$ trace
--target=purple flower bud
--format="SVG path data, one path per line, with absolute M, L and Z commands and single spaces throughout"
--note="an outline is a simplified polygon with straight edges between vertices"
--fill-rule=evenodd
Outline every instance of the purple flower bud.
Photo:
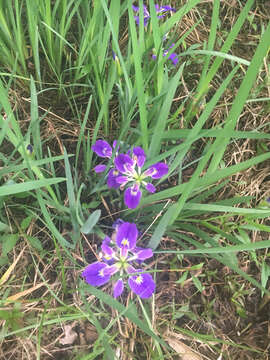
M 144 150 L 140 147 L 135 147 L 133 150 L 133 158 L 136 162 L 138 167 L 141 168 L 142 168 L 145 162 L 146 158 L 146 156 Z
M 155 186 L 153 184 L 149 183 L 147 183 L 145 187 L 147 191 L 151 192 L 149 193 L 154 193 L 156 190 Z
M 126 189 L 124 193 L 124 201 L 126 206 L 131 209 L 135 209 L 139 204 L 142 194 L 143 193 L 139 190 L 139 186 L 136 184 L 133 185 L 133 186 Z
M 135 247 L 138 234 L 138 231 L 135 223 L 130 223 L 126 222 L 119 226 L 116 236 L 116 243 L 119 248 L 133 249 Z
M 104 263 L 100 262 L 96 262 L 87 266 L 81 275 L 85 280 L 87 283 L 93 286 L 100 286 L 106 283 L 110 280 L 111 275 L 109 274 L 105 275 L 104 272 L 108 265 Z
M 101 165 L 97 165 L 94 169 L 95 172 L 98 173 L 104 172 L 106 169 L 106 165 L 99 164 Z
M 122 280 L 123 279 L 119 279 L 119 281 L 118 279 L 114 286 L 114 298 L 116 298 L 121 295 L 124 289 L 124 284 Z
M 95 144 L 92 146 L 92 150 L 99 156 L 105 158 L 110 158 L 112 155 L 112 149 L 111 147 L 106 141 L 102 140 L 97 140 Z
M 151 297 L 155 290 L 155 283 L 153 280 L 151 275 L 147 273 L 141 273 L 143 274 L 138 274 L 129 277 L 128 283 L 132 291 L 138 295 L 142 298 L 147 298 Z M 141 272 L 143 270 L 136 270 L 137 273 Z

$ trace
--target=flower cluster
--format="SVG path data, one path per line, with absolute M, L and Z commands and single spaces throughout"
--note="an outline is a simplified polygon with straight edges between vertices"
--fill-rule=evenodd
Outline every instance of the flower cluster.
M 113 293 L 115 298 L 121 295 L 124 290 L 124 283 L 126 276 L 128 279 L 128 284 L 131 290 L 142 298 L 147 298 L 151 297 L 155 290 L 155 283 L 151 275 L 147 273 L 144 273 L 142 269 L 137 269 L 133 266 L 136 262 L 141 268 L 141 265 L 144 260 L 152 257 L 154 252 L 149 248 L 141 248 L 136 246 L 136 241 L 139 234 L 135 223 L 122 222 L 116 229 L 115 241 L 106 236 L 101 245 L 101 260 L 88 265 L 82 273 L 82 276 L 89 285 L 96 286 L 100 286 L 108 283 L 113 276 L 117 274 L 118 279 L 114 282 Z M 127 275 L 123 276 L 125 272 Z
M 158 18 L 162 18 L 165 16 L 166 12 L 173 11 L 173 12 L 177 11 L 173 8 L 169 6 L 160 6 L 157 4 L 155 4 L 155 7 Z M 150 14 L 146 5 L 143 5 L 144 24 L 146 27 L 150 18 Z M 136 14 L 134 17 L 134 18 L 136 22 L 138 26 L 139 24 L 139 7 L 132 5 L 132 7 L 133 9 Z
M 153 193 L 157 190 L 154 185 L 146 180 L 147 178 L 158 179 L 162 177 L 168 173 L 168 167 L 164 162 L 159 162 L 152 165 L 146 170 L 142 172 L 146 157 L 144 150 L 140 147 L 134 147 L 132 152 L 116 154 L 114 161 L 114 167 L 109 170 L 107 181 L 107 187 L 124 189 L 125 185 L 129 184 L 124 193 L 124 202 L 127 207 L 133 209 L 137 207 L 141 199 L 142 193 L 140 189 L 142 184 L 148 192 Z M 93 145 L 92 150 L 99 156 L 105 158 L 110 158 L 112 155 L 112 147 L 105 141 L 99 140 Z M 106 165 L 101 165 L 95 166 L 94 170 L 97 172 L 102 172 L 106 169 Z M 116 147 L 116 142 L 114 142 L 114 147 Z

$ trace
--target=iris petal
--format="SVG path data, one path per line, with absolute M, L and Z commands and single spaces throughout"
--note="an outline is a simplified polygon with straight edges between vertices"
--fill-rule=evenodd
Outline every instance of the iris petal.
M 132 291 L 138 295 L 142 298 L 147 298 L 151 297 L 155 290 L 155 283 L 151 275 L 147 273 L 143 274 L 142 272 L 142 274 L 138 274 L 134 275 L 129 278 L 128 283 Z M 142 270 L 137 270 L 138 273 Z
M 138 186 L 135 185 L 131 187 L 126 189 L 124 195 L 124 201 L 126 206 L 131 209 L 135 209 L 139 204 L 142 194 L 138 187 Z
M 119 226 L 116 236 L 116 243 L 119 248 L 125 248 L 132 249 L 135 247 L 137 238 L 138 236 L 138 232 L 137 227 L 135 223 L 130 223 L 126 222 Z
M 115 283 L 114 288 L 114 298 L 115 298 L 121 295 L 124 289 L 124 284 L 122 280 L 123 279 L 120 279 Z
M 97 140 L 95 144 L 92 146 L 92 150 L 99 156 L 105 158 L 110 158 L 112 155 L 112 149 L 111 147 L 106 141 L 102 140 Z
M 87 283 L 93 286 L 100 286 L 106 283 L 110 280 L 111 275 L 109 274 L 104 275 L 104 271 L 108 266 L 107 264 L 100 262 L 96 262 L 87 266 L 81 275 L 85 280 Z

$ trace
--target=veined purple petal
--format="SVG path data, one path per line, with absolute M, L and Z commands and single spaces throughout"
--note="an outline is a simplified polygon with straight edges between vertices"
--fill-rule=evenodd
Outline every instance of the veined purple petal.
M 135 163 L 131 158 L 129 155 L 124 154 L 120 154 L 115 158 L 114 162 L 116 169 L 120 172 L 126 174 L 132 174 L 134 173 L 134 169 Z
M 102 140 L 97 140 L 95 144 L 92 146 L 92 150 L 99 156 L 105 158 L 110 158 L 112 155 L 112 149 L 111 147 L 106 141 Z
M 95 172 L 98 173 L 104 172 L 106 169 L 106 165 L 99 164 L 101 165 L 97 165 L 94 169 Z
M 137 256 L 138 261 L 139 260 L 144 260 L 149 258 L 153 256 L 153 252 L 151 248 L 147 248 L 145 249 L 141 248 L 141 249 L 133 253 Z
M 105 276 L 107 275 L 111 276 L 118 272 L 119 271 L 119 267 L 115 265 L 109 265 L 111 266 L 107 266 L 103 271 Z
M 139 204 L 142 194 L 143 193 L 139 190 L 139 186 L 136 184 L 131 187 L 127 188 L 124 193 L 124 201 L 126 206 L 131 209 L 135 209 Z
M 143 273 L 141 274 L 137 274 L 130 277 L 129 278 L 128 283 L 132 291 L 138 295 L 142 298 L 147 298 L 151 297 L 155 290 L 155 283 L 151 275 L 147 273 Z M 137 272 L 141 272 L 143 270 L 137 270 Z
M 81 275 L 85 280 L 87 283 L 93 286 L 100 286 L 106 283 L 110 280 L 111 275 L 109 274 L 105 275 L 104 272 L 108 265 L 104 263 L 100 262 L 96 262 L 87 266 Z
M 130 179 L 126 176 L 120 176 L 122 175 L 116 177 L 116 182 L 119 184 L 123 184 L 125 185 L 129 180 Z
M 116 243 L 119 248 L 123 248 L 132 249 L 135 247 L 137 238 L 138 236 L 138 231 L 135 223 L 131 223 L 125 222 L 123 224 L 119 226 L 116 236 Z
M 118 279 L 114 286 L 114 298 L 116 298 L 121 295 L 124 289 L 124 284 L 122 280 L 123 279 L 119 279 L 119 281 Z
M 167 164 L 160 162 L 161 163 L 157 163 L 151 166 L 150 167 L 149 169 L 144 172 L 144 174 L 150 176 L 154 179 L 158 179 L 162 177 L 168 173 L 168 168 Z
M 145 187 L 147 191 L 151 192 L 149 193 L 154 193 L 156 190 L 155 186 L 153 184 L 149 183 L 147 183 Z
M 119 172 L 115 169 L 111 169 L 108 174 L 107 183 L 107 184 L 109 188 L 119 188 L 120 184 L 116 181 L 116 179 L 119 174 Z
M 138 167 L 141 168 L 142 168 L 145 162 L 146 158 L 146 156 L 144 150 L 140 147 L 135 147 L 133 150 L 133 158 L 136 162 Z

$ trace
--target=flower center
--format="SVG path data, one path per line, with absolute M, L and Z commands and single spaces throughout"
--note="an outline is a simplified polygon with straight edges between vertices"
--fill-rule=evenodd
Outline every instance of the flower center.
M 126 238 L 124 238 L 121 243 L 123 246 L 129 246 L 129 240 Z
M 138 285 L 142 284 L 143 280 L 143 277 L 140 275 L 138 275 L 135 279 L 134 281 L 138 284 L 140 284 Z

